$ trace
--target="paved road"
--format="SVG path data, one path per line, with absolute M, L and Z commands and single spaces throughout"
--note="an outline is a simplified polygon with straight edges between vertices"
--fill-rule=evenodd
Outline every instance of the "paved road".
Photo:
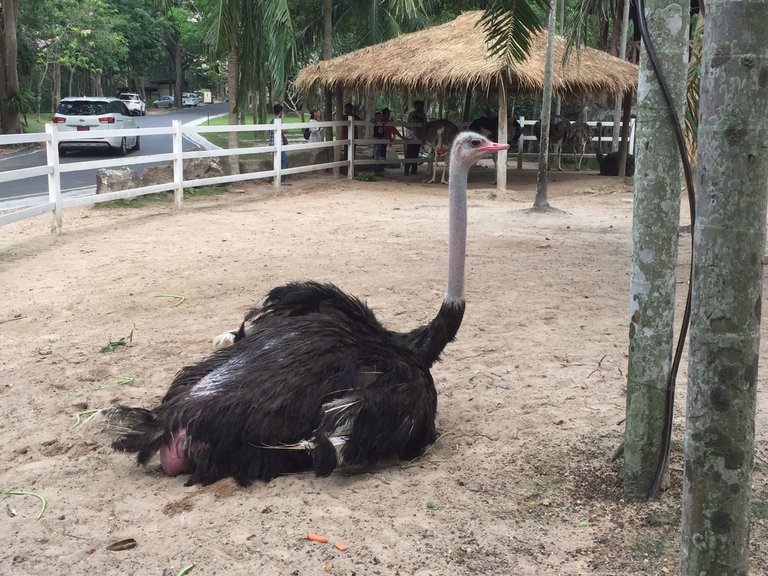
M 146 116 L 137 118 L 138 127 L 158 127 L 171 126 L 172 120 L 177 119 L 184 124 L 196 122 L 208 117 L 217 116 L 227 112 L 227 103 L 217 103 L 193 108 L 166 110 L 156 110 L 148 108 Z M 21 198 L 48 194 L 47 177 L 43 176 L 3 183 L 0 187 L 0 199 Z M 172 152 L 171 134 L 167 135 L 141 136 L 141 150 L 130 154 L 119 160 L 126 165 L 131 165 L 134 157 Z M 46 165 L 46 151 L 40 149 L 0 158 L 0 171 L 5 171 Z M 62 193 L 94 189 L 96 180 L 96 169 L 61 174 Z M 73 152 L 60 159 L 62 165 L 85 160 L 107 159 L 111 157 L 107 152 L 87 150 L 89 151 Z M 186 151 L 200 145 L 196 142 L 185 137 L 183 146 Z M 140 173 L 147 167 L 155 164 L 146 163 L 134 167 Z

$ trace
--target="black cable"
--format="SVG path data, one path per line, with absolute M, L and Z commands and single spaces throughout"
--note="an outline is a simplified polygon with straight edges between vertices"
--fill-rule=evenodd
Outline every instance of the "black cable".
M 688 196 L 691 224 L 691 238 L 692 246 L 687 297 L 681 328 L 667 381 L 665 404 L 665 417 L 662 429 L 662 439 L 661 450 L 653 484 L 648 494 L 648 499 L 654 498 L 659 492 L 668 460 L 671 442 L 674 401 L 676 379 L 687 335 L 691 312 L 691 302 L 693 274 L 693 239 L 695 219 L 695 192 L 692 172 L 686 148 L 684 135 L 668 85 L 659 65 L 658 60 L 647 29 L 647 22 L 645 14 L 645 0 L 637 0 L 638 23 L 642 40 L 655 75 L 659 84 L 665 102 L 669 110 L 676 139 L 683 166 L 684 174 Z

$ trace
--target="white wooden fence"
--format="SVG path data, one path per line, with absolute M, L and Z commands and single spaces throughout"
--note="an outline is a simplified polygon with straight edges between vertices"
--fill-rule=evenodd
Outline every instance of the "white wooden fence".
M 340 167 L 347 167 L 347 178 L 354 178 L 355 167 L 381 164 L 382 160 L 372 158 L 368 155 L 355 157 L 357 148 L 384 142 L 373 138 L 354 138 L 355 128 L 370 127 L 371 123 L 363 121 L 353 122 L 351 118 L 345 121 L 282 124 L 278 121 L 271 124 L 219 126 L 183 125 L 175 119 L 170 127 L 111 130 L 99 130 L 99 137 L 113 137 L 167 135 L 172 139 L 172 152 L 163 154 L 141 155 L 61 164 L 58 146 L 60 140 L 93 139 L 93 132 L 60 132 L 55 124 L 48 123 L 44 133 L 16 135 L 0 135 L 0 146 L 24 144 L 44 145 L 48 163 L 43 166 L 0 172 L 0 184 L 40 176 L 48 176 L 48 196 L 42 195 L 0 200 L 0 226 L 46 213 L 52 213 L 52 232 L 61 233 L 64 209 L 173 190 L 176 208 L 182 208 L 185 188 L 208 186 L 264 178 L 274 179 L 274 187 L 279 188 L 281 176 L 331 169 L 337 172 Z M 171 182 L 100 194 L 91 194 L 79 196 L 62 195 L 61 175 L 65 173 L 120 166 L 165 162 L 173 164 L 173 178 Z M 346 125 L 351 139 L 314 143 L 300 141 L 283 145 L 279 137 L 274 139 L 275 146 L 256 146 L 226 149 L 183 151 L 182 142 L 185 135 L 202 135 L 212 133 L 280 131 L 286 128 L 299 134 L 304 127 L 341 127 Z M 273 152 L 273 169 L 240 174 L 190 180 L 185 180 L 183 174 L 183 160 L 197 158 L 238 156 Z M 286 152 L 334 147 L 334 161 L 286 168 L 281 167 L 281 152 Z M 522 167 L 525 142 L 536 140 L 526 128 L 534 125 L 536 121 L 519 118 L 523 131 L 518 147 L 518 168 Z M 341 145 L 347 145 L 349 152 L 347 160 L 339 160 Z M 609 129 L 602 141 L 611 141 L 612 122 L 605 122 L 603 126 Z M 630 126 L 630 153 L 634 142 L 634 119 Z M 395 144 L 408 144 L 409 140 L 397 140 Z M 407 126 L 399 122 L 398 127 Z

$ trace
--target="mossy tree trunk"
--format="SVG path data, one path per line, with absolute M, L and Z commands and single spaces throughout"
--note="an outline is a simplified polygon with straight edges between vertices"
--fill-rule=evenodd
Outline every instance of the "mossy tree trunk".
M 547 184 L 548 172 L 549 133 L 551 110 L 551 103 L 553 87 L 554 61 L 554 49 L 556 33 L 555 18 L 556 0 L 549 0 L 548 12 L 546 61 L 542 102 L 539 160 L 537 184 L 537 190 L 534 203 L 534 209 L 541 210 L 549 209 Z
M 688 576 L 703 574 L 741 576 L 748 574 L 748 552 L 750 528 L 750 509 L 763 268 L 762 261 L 765 250 L 768 167 L 768 122 L 765 115 L 768 108 L 768 3 L 715 0 L 707 3 L 703 45 L 697 166 L 698 203 L 695 228 L 693 289 L 683 496 L 681 575 Z
M 624 464 L 624 490 L 629 497 L 646 498 L 652 487 L 662 448 L 662 426 L 665 418 L 666 390 L 673 348 L 676 271 L 681 189 L 681 163 L 665 100 L 644 48 L 641 56 L 638 88 L 636 148 L 636 169 L 634 183 L 633 246 L 630 282 L 630 322 Z M 672 1 L 648 0 L 646 6 L 649 33 L 675 103 L 675 111 L 681 119 L 684 110 L 687 67 L 686 61 L 689 21 L 689 2 L 685 0 Z

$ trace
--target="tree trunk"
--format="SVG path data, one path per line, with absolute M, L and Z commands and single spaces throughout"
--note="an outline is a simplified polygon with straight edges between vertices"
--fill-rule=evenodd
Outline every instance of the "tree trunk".
M 554 59 L 554 50 L 556 34 L 555 23 L 555 0 L 549 0 L 548 12 L 546 62 L 542 102 L 539 160 L 537 191 L 533 208 L 541 210 L 550 208 L 548 201 L 547 181 L 548 163 L 549 133 L 553 79 Z
M 92 76 L 93 92 L 92 92 L 94 96 L 103 96 L 102 77 L 101 73 L 93 73 Z
M 702 58 L 697 167 L 698 201 L 695 228 L 693 289 L 683 495 L 681 575 L 717 574 L 747 576 L 749 562 L 750 511 L 763 269 L 766 233 L 768 150 L 764 144 L 768 138 L 766 75 L 768 46 L 765 41 L 768 3 L 716 0 L 707 3 Z
M 323 32 L 322 59 L 327 60 L 331 59 L 333 55 L 332 46 L 332 0 L 323 0 Z M 330 89 L 325 91 L 323 120 L 331 120 L 333 115 L 333 93 Z M 333 131 L 331 127 L 325 128 L 325 141 L 333 140 Z
M 0 97 L 0 128 L 3 133 L 14 134 L 21 132 L 21 117 L 17 110 L 9 109 L 6 103 L 6 99 L 19 91 L 19 85 L 17 65 L 17 25 L 19 5 L 19 0 L 3 0 L 2 7 L 2 21 L 3 27 L 1 32 L 2 38 L 0 42 Z
M 180 36 L 174 39 L 174 58 L 175 78 L 176 106 L 181 107 L 181 102 L 183 90 L 183 78 L 182 55 L 182 49 Z
M 233 125 L 238 125 L 238 115 L 236 109 L 239 90 L 239 54 L 237 46 L 232 46 L 229 51 L 228 62 L 228 89 L 229 93 L 228 112 L 228 124 Z M 229 174 L 239 174 L 239 156 L 228 156 Z M 239 147 L 239 132 L 228 132 L 228 149 L 234 149 Z
M 621 36 L 619 44 L 619 58 L 623 60 L 626 58 L 626 51 L 630 10 L 630 0 L 623 0 L 623 10 L 621 24 Z M 614 98 L 615 98 L 614 119 L 614 126 L 612 142 L 612 150 L 618 150 L 618 145 L 620 132 L 617 128 L 622 114 L 622 92 L 616 92 Z M 619 177 L 625 177 L 625 163 L 620 164 Z
M 624 465 L 624 490 L 629 497 L 646 498 L 653 484 L 662 449 L 662 431 L 665 415 L 667 382 L 670 370 L 674 336 L 674 312 L 681 183 L 681 163 L 666 104 L 644 47 L 640 64 L 638 97 L 636 174 L 634 182 L 633 249 L 630 279 L 630 320 Z M 689 14 L 688 0 L 650 0 L 645 3 L 649 31 L 680 118 L 683 112 L 687 69 L 686 62 Z
M 52 110 L 56 111 L 58 103 L 61 99 L 61 65 L 59 62 L 55 62 L 52 66 L 51 77 L 52 108 Z

